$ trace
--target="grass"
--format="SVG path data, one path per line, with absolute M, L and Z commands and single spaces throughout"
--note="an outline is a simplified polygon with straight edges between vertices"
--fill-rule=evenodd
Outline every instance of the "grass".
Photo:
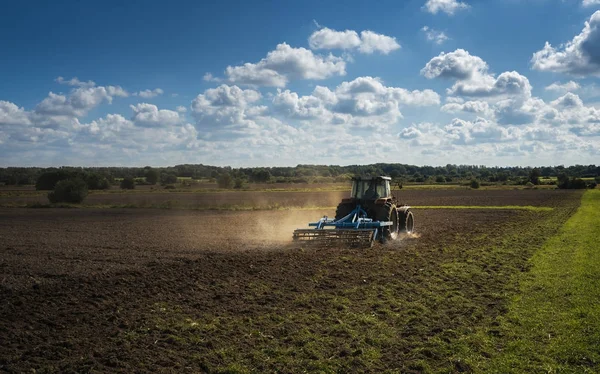
M 600 254 L 598 240 L 600 232 L 600 190 L 591 190 L 584 194 L 580 208 L 565 224 L 557 235 L 547 240 L 541 249 L 535 253 L 531 260 L 532 269 L 521 282 L 520 292 L 513 300 L 505 317 L 501 318 L 494 337 L 485 339 L 496 353 L 491 360 L 480 363 L 483 372 L 502 373 L 600 373 Z
M 537 211 L 552 211 L 553 209 L 552 207 L 530 206 L 525 206 L 507 205 L 505 206 L 411 206 L 411 208 L 422 209 L 480 209 L 503 210 L 514 210 Z

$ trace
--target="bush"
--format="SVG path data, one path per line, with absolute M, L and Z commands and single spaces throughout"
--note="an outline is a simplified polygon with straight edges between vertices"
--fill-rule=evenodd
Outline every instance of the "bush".
M 530 181 L 528 182 L 527 182 L 525 186 L 528 188 L 532 188 L 536 185 Z
M 88 188 L 92 190 L 103 190 L 108 189 L 110 188 L 110 184 L 107 178 L 101 175 L 95 173 L 91 173 L 86 175 L 85 181 L 87 185 Z
M 177 183 L 178 181 L 177 175 L 169 173 L 162 173 L 160 177 L 161 183 L 162 185 L 173 184 Z
M 231 188 L 233 185 L 233 179 L 230 174 L 226 173 L 225 173 L 218 176 L 217 181 L 219 188 Z
M 436 178 L 436 183 L 442 183 L 446 182 L 446 178 L 444 176 L 440 175 L 439 174 Z
M 245 187 L 245 180 L 241 178 L 236 178 L 234 184 L 234 188 L 237 189 L 241 189 Z
M 151 185 L 155 185 L 158 182 L 159 178 L 159 172 L 155 169 L 147 169 L 145 177 L 147 183 Z
M 480 183 L 479 181 L 474 179 L 470 183 L 470 188 L 475 189 L 479 189 L 480 187 Z
M 587 183 L 583 180 L 582 179 L 573 177 L 570 179 L 564 174 L 562 174 L 558 176 L 558 180 L 557 185 L 559 189 L 584 189 L 588 188 L 588 187 Z
M 135 189 L 135 179 L 132 177 L 125 177 L 120 183 L 120 188 L 123 189 Z
M 88 189 L 87 185 L 85 181 L 79 178 L 68 179 L 59 181 L 56 185 L 53 191 L 48 193 L 48 198 L 51 203 L 57 203 L 61 202 L 72 203 L 80 203 L 84 200 L 88 193 Z

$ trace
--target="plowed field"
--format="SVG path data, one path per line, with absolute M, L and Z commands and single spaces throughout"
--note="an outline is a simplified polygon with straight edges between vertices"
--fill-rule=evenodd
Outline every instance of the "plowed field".
M 291 232 L 331 210 L 219 211 L 140 209 L 0 209 L 0 371 L 75 372 L 300 372 L 304 371 L 347 372 L 446 372 L 474 370 L 459 353 L 475 328 L 485 328 L 493 335 L 496 319 L 502 316 L 515 287 L 510 277 L 527 269 L 527 259 L 577 208 L 581 193 L 560 191 L 499 191 L 437 190 L 429 191 L 402 191 L 402 197 L 412 205 L 527 205 L 553 207 L 552 211 L 416 209 L 417 235 L 366 250 L 339 248 L 321 249 L 291 245 Z M 249 193 L 235 205 L 250 201 L 279 201 L 294 207 L 307 196 L 303 193 Z M 220 202 L 219 196 L 236 196 L 240 194 L 189 194 L 200 207 Z M 317 206 L 333 206 L 339 199 L 338 193 L 312 193 Z

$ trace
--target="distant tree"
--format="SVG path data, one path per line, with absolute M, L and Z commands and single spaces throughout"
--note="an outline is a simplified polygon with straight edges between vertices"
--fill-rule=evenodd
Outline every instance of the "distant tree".
M 146 168 L 145 177 L 146 181 L 148 184 L 155 185 L 159 180 L 160 175 L 158 171 L 156 169 L 148 168 L 147 170 Z
M 268 170 L 264 169 L 260 169 L 255 171 L 252 173 L 252 179 L 254 182 L 263 183 L 268 182 L 271 178 L 271 174 Z M 327 173 L 329 173 L 328 170 Z
M 535 185 L 539 185 L 540 184 L 540 180 L 539 179 L 541 175 L 540 171 L 538 168 L 534 168 L 530 171 L 529 176 L 529 182 L 530 182 Z
M 568 175 L 565 173 L 560 173 L 557 177 L 557 187 L 561 189 L 568 189 L 569 187 L 570 181 Z
M 124 178 L 123 179 L 120 183 L 120 188 L 123 189 L 135 189 L 135 180 L 133 177 L 129 176 L 128 176 Z
M 66 170 L 60 169 L 56 169 L 45 172 L 39 176 L 36 182 L 36 190 L 53 190 L 59 181 L 64 180 L 75 177 L 74 173 Z
M 439 174 L 436 178 L 436 183 L 444 183 L 446 180 L 444 176 L 440 175 Z
M 56 185 L 53 191 L 49 192 L 47 196 L 50 202 L 53 203 L 63 202 L 70 203 L 80 203 L 84 200 L 88 193 L 87 185 L 85 181 L 79 178 L 68 179 L 59 181 Z
M 85 181 L 88 187 L 88 189 L 95 190 L 103 190 L 108 189 L 110 188 L 110 184 L 107 178 L 97 173 L 88 173 L 85 177 Z
M 162 173 L 160 176 L 160 180 L 162 185 L 173 184 L 178 182 L 178 180 L 177 175 L 176 175 L 172 173 Z
M 221 188 L 230 188 L 232 187 L 234 182 L 233 179 L 229 173 L 223 173 L 217 177 L 217 183 L 220 189 Z
M 473 189 L 479 189 L 480 187 L 480 182 L 478 180 L 474 179 L 470 182 L 470 187 Z

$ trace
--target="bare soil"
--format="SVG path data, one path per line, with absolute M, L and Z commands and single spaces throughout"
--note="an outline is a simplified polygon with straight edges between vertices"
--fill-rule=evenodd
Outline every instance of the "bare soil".
M 493 325 L 495 318 L 503 314 L 513 287 L 510 275 L 527 270 L 527 260 L 547 235 L 551 235 L 577 208 L 581 193 L 560 191 L 445 191 L 402 191 L 402 196 L 415 205 L 535 205 L 555 207 L 552 212 L 525 212 L 477 210 L 416 210 L 417 235 L 366 250 L 300 247 L 291 244 L 291 231 L 332 211 L 207 212 L 180 210 L 134 209 L 0 209 L 0 371 L 75 372 L 245 372 L 297 372 L 302 371 L 379 372 L 390 370 L 415 373 L 430 370 L 471 371 L 453 356 L 454 344 L 477 325 Z

